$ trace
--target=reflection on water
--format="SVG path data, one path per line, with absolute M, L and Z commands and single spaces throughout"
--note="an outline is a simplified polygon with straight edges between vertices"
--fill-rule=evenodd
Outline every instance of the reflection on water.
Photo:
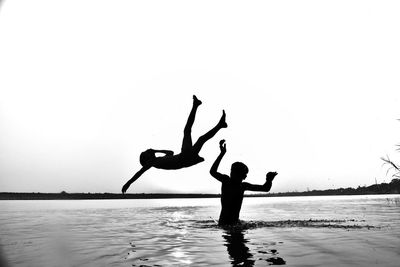
M 229 227 L 224 227 L 224 233 L 222 236 L 225 240 L 225 244 L 224 244 L 227 248 L 228 253 L 230 257 L 232 266 L 254 266 L 256 261 L 263 261 L 268 263 L 268 265 L 284 265 L 287 263 L 280 257 L 278 257 L 279 252 L 273 247 L 277 244 L 274 242 L 264 243 L 258 246 L 256 251 L 251 252 L 249 248 L 246 244 L 249 243 L 249 239 L 245 238 L 246 231 L 246 227 L 236 226 Z M 278 243 L 283 244 L 283 241 Z
M 222 235 L 226 242 L 225 245 L 231 260 L 232 266 L 254 266 L 254 261 L 253 254 L 249 252 L 249 248 L 245 244 L 249 242 L 244 236 L 244 230 L 242 229 L 228 228 L 223 235 Z
M 0 201 L 0 247 L 10 266 L 25 267 L 84 266 L 124 266 L 260 266 L 273 265 L 304 266 L 398 266 L 400 241 L 400 224 L 398 196 L 353 196 L 347 197 L 267 198 L 245 199 L 241 217 L 244 221 L 242 224 L 228 228 L 219 228 L 215 220 L 219 213 L 219 199 L 189 199 L 137 201 L 133 200 L 71 201 Z

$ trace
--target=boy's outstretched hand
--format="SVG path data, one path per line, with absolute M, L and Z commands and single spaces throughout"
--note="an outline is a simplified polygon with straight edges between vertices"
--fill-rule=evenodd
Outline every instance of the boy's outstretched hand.
M 225 154 L 226 152 L 226 144 L 224 139 L 219 142 L 220 149 L 222 154 Z
M 268 182 L 272 182 L 275 177 L 278 173 L 276 172 L 268 172 L 266 176 L 266 181 Z
M 124 194 L 125 194 L 130 185 L 131 184 L 127 183 L 122 187 L 122 191 L 121 189 L 123 195 Z

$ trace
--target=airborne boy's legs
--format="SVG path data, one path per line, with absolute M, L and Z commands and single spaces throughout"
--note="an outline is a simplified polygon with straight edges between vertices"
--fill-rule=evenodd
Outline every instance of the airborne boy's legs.
M 193 105 L 186 124 L 184 130 L 184 135 L 182 145 L 181 152 L 183 152 L 192 148 L 191 128 L 192 128 L 194 122 L 197 109 L 202 103 L 194 94 L 193 97 Z
M 193 146 L 196 153 L 199 153 L 203 145 L 216 134 L 219 130 L 223 128 L 227 128 L 226 117 L 225 111 L 223 109 L 223 113 L 220 119 L 216 126 L 206 133 L 200 137 L 199 138 L 195 144 Z

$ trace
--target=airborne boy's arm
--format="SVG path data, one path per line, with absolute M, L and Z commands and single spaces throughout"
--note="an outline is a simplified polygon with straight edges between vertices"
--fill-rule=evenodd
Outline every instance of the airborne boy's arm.
M 144 172 L 148 170 L 151 166 L 143 166 L 129 181 L 125 183 L 125 184 L 122 188 L 122 190 L 121 190 L 124 195 L 125 193 L 132 183 L 138 179 Z
M 152 150 L 156 153 L 162 153 L 166 155 L 167 156 L 173 156 L 174 154 L 174 152 L 170 150 Z

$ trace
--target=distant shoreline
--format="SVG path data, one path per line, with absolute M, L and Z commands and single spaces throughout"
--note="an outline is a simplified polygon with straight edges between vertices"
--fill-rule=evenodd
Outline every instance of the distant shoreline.
M 67 195 L 62 195 L 58 193 L 14 193 L 2 192 L 0 195 L 0 201 L 3 200 L 90 200 L 113 199 L 173 199 L 196 198 L 220 198 L 220 194 L 155 194 L 151 193 L 135 194 L 129 194 L 121 195 L 123 194 L 103 193 L 95 193 L 91 194 L 81 193 L 71 193 Z M 355 194 L 308 194 L 298 193 L 292 192 L 294 193 L 279 193 L 263 194 L 245 195 L 245 197 L 285 197 L 308 196 L 324 196 L 357 195 L 367 195 L 390 194 L 400 194 L 398 193 L 377 193 Z
M 185 193 L 142 193 L 136 194 L 106 193 L 68 193 L 63 191 L 60 193 L 26 193 L 4 192 L 0 192 L 0 200 L 64 200 L 73 199 L 77 200 L 102 199 L 160 199 L 183 198 L 219 198 L 221 194 L 205 194 L 199 193 L 195 194 Z M 394 179 L 389 183 L 385 183 L 377 184 L 355 188 L 345 188 L 322 190 L 316 190 L 301 192 L 268 193 L 256 194 L 246 194 L 245 197 L 276 197 L 299 196 L 318 196 L 341 195 L 361 195 L 384 194 L 400 194 L 400 179 Z
M 107 193 L 20 193 L 4 192 L 0 192 L 0 200 L 69 200 L 87 200 L 94 199 L 92 200 L 101 199 L 157 199 L 180 198 L 216 198 L 220 196 L 217 194 L 181 194 L 159 193 L 141 193 L 135 194 Z
M 63 195 L 59 193 L 18 193 L 0 192 L 0 201 L 3 200 L 91 200 L 114 199 L 173 199 L 196 198 L 220 198 L 219 194 L 156 194 L 151 193 L 135 194 L 129 194 L 121 195 L 123 194 L 103 193 L 95 193 L 91 194 L 81 193 L 71 193 L 67 195 Z M 294 193 L 279 193 L 263 194 L 245 195 L 245 197 L 284 197 L 307 196 L 318 196 L 361 195 L 393 194 L 400 194 L 398 193 L 378 193 L 356 194 L 308 194 L 298 193 L 292 192 Z

